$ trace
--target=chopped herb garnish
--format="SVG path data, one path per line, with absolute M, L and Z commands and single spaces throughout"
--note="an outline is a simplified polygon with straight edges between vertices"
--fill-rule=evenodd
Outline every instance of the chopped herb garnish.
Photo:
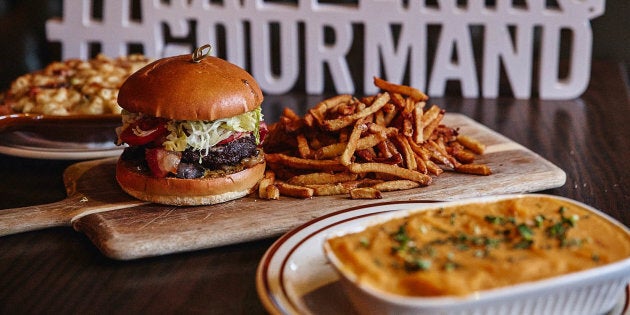
M 468 237 L 465 233 L 459 233 L 456 239 L 454 240 L 457 242 L 464 242 L 468 241 L 469 238 Z
M 526 240 L 524 239 L 514 244 L 513 248 L 516 249 L 527 249 L 531 247 L 533 243 L 533 241 L 531 240 Z
M 563 239 L 561 242 L 561 246 L 564 247 L 581 247 L 584 242 L 584 240 L 576 238 L 572 238 L 570 239 Z
M 473 237 L 472 239 L 471 237 L 471 242 L 476 246 L 480 246 L 485 245 L 486 241 L 486 238 L 482 237 Z
M 365 238 L 361 238 L 359 243 L 361 247 L 366 248 L 368 248 L 370 244 L 370 243 L 369 239 L 368 239 L 364 237 Z
M 566 213 L 567 208 L 565 206 L 561 206 L 558 211 L 561 215 L 564 215 L 565 211 Z
M 500 225 L 504 225 L 508 223 L 516 224 L 516 218 L 514 217 L 494 216 L 495 215 L 486 215 L 484 218 L 486 222 L 488 222 L 492 224 Z
M 462 243 L 456 245 L 457 249 L 461 251 L 465 251 L 469 249 L 470 248 L 469 245 Z
M 551 226 L 547 229 L 548 236 L 554 238 L 562 239 L 565 237 L 566 229 L 563 223 L 559 222 Z
M 431 263 L 432 264 L 430 260 L 422 259 L 415 259 L 417 260 L 405 261 L 405 269 L 408 271 L 422 271 L 427 270 L 431 267 Z
M 486 238 L 485 245 L 487 249 L 493 249 L 498 247 L 498 246 L 501 242 L 502 241 L 498 239 Z
M 406 227 L 407 223 L 405 221 L 405 223 L 401 225 L 396 233 L 393 233 L 393 240 L 397 242 L 398 242 L 399 246 L 393 246 L 392 248 L 393 252 L 397 252 L 406 250 L 408 247 L 408 243 L 410 240 L 409 236 L 406 231 Z
M 459 267 L 460 266 L 456 263 L 452 261 L 449 261 L 444 264 L 444 270 L 447 271 L 452 271 Z
M 570 223 L 573 228 L 575 225 L 579 220 L 579 216 L 574 214 L 575 215 L 571 215 L 573 216 L 567 218 L 567 219 Z
M 531 241 L 533 238 L 534 234 L 532 230 L 525 224 L 519 224 L 517 227 L 517 229 L 519 233 L 524 240 Z
M 566 247 L 578 247 L 588 242 L 588 239 L 572 238 L 568 237 L 570 229 L 575 227 L 580 217 L 576 215 L 568 214 L 568 207 L 558 207 L 559 218 L 539 214 L 527 218 L 517 217 L 513 215 L 485 215 L 482 220 L 490 224 L 480 224 L 473 221 L 469 224 L 463 221 L 462 212 L 448 212 L 442 208 L 433 215 L 447 225 L 457 226 L 461 224 L 461 228 L 445 228 L 431 224 L 430 221 L 418 225 L 415 230 L 411 230 L 410 222 L 406 221 L 398 226 L 397 230 L 390 231 L 390 237 L 393 242 L 392 253 L 397 256 L 396 263 L 399 269 L 403 269 L 409 272 L 429 270 L 432 264 L 438 264 L 443 271 L 451 271 L 462 266 L 454 261 L 455 253 L 461 257 L 485 259 L 493 256 L 491 252 L 504 246 L 506 249 L 525 250 L 531 249 L 535 246 L 540 249 L 550 249 L 557 246 Z M 366 247 L 370 246 L 370 240 L 366 238 L 359 240 L 361 246 Z M 413 240 L 413 235 L 425 234 L 433 237 L 424 241 L 423 236 Z M 593 254 L 591 258 L 595 261 L 599 261 L 599 255 Z M 541 236 L 546 236 L 547 240 L 540 240 Z M 485 233 L 491 233 L 494 229 L 494 236 Z M 557 240 L 555 244 L 549 241 Z M 516 259 L 512 257 L 508 261 Z
M 492 224 L 501 225 L 505 224 L 505 220 L 503 217 L 490 215 L 486 215 L 484 218 L 486 221 Z
M 403 243 L 407 242 L 409 239 L 409 237 L 406 231 L 406 223 L 402 225 L 401 225 L 398 230 L 394 235 L 394 240 L 399 241 L 397 242 Z

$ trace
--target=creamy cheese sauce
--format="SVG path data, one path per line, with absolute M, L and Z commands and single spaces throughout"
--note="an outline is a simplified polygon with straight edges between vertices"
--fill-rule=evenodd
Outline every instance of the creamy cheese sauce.
M 385 291 L 408 296 L 428 296 L 465 295 L 478 291 L 546 278 L 596 267 L 630 257 L 630 235 L 598 215 L 572 204 L 546 197 L 528 197 L 492 203 L 465 205 L 419 212 L 370 227 L 359 233 L 350 234 L 328 240 L 331 249 L 349 271 L 357 275 L 359 279 Z

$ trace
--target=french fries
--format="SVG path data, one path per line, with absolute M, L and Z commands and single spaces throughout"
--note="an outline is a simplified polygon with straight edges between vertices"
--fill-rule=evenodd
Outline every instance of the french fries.
M 294 185 L 282 182 L 278 182 L 274 185 L 279 189 L 280 194 L 297 198 L 306 199 L 311 198 L 314 194 L 314 190 L 311 188 L 302 186 Z
M 345 172 L 343 173 L 311 173 L 300 175 L 293 176 L 286 182 L 290 184 L 303 186 L 323 184 L 333 183 L 337 183 L 356 180 L 359 174 L 353 173 Z
M 488 175 L 492 174 L 490 169 L 487 165 L 481 164 L 474 164 L 470 163 L 472 164 L 463 164 L 456 167 L 456 171 L 462 173 L 478 175 Z
M 374 82 L 375 86 L 379 87 L 380 89 L 402 94 L 406 95 L 417 101 L 424 101 L 428 100 L 428 96 L 422 92 L 414 88 L 408 86 L 398 85 L 391 83 L 379 78 L 375 77 Z
M 339 161 L 335 160 L 322 160 L 306 159 L 298 157 L 291 156 L 284 154 L 280 153 L 276 154 L 271 153 L 265 155 L 267 162 L 272 163 L 276 163 L 283 164 L 290 168 L 309 170 L 328 171 L 342 171 L 346 170 L 346 167 L 342 165 Z
M 290 110 L 285 110 L 277 123 L 270 126 L 268 135 L 263 144 L 269 169 L 259 186 L 259 197 L 263 199 L 278 199 L 281 195 L 299 198 L 310 198 L 314 196 L 345 195 L 354 199 L 382 199 L 382 192 L 411 189 L 430 185 L 435 177 L 447 171 L 486 176 L 493 172 L 487 165 L 475 163 L 476 157 L 484 152 L 486 146 L 476 139 L 462 134 L 456 129 L 443 125 L 444 110 L 436 105 L 427 106 L 428 97 L 423 92 L 408 86 L 395 84 L 374 77 L 374 85 L 381 89 L 378 94 L 359 98 L 348 95 L 339 95 L 320 102 L 301 118 Z
M 425 174 L 399 166 L 381 163 L 353 163 L 347 166 L 351 172 L 356 173 L 364 174 L 369 173 L 374 173 L 391 175 L 398 178 L 406 179 L 414 181 L 420 184 L 425 186 L 431 183 L 431 177 Z
M 353 199 L 381 199 L 382 195 L 380 191 L 374 188 L 370 187 L 365 187 L 361 188 L 357 188 L 350 190 L 350 197 Z
M 361 136 L 362 133 L 367 130 L 367 126 L 361 118 L 360 120 L 358 120 L 351 133 L 346 146 L 341 156 L 340 161 L 344 166 L 349 166 L 352 162 L 351 158 L 354 156 L 356 149 L 356 145 Z
M 273 171 L 267 170 L 263 178 L 259 183 L 258 188 L 258 194 L 260 198 L 267 199 L 279 199 L 279 192 L 278 188 L 274 185 L 275 179 L 275 174 Z
M 482 154 L 485 150 L 485 145 L 481 143 L 477 140 L 465 135 L 459 135 L 456 140 L 466 148 L 470 150 L 474 153 L 477 154 Z
M 419 187 L 420 185 L 419 183 L 411 180 L 394 180 L 390 181 L 386 181 L 373 185 L 372 188 L 384 192 L 410 189 Z

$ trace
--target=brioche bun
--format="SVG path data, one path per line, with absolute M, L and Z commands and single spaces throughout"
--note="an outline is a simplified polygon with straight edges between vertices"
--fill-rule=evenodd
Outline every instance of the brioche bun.
M 119 90 L 118 102 L 121 107 L 129 112 L 173 120 L 188 121 L 210 121 L 237 116 L 257 109 L 262 105 L 263 94 L 255 79 L 245 70 L 220 58 L 205 56 L 193 63 L 191 55 L 181 55 L 157 60 L 142 68 L 127 78 Z M 116 169 L 116 179 L 120 187 L 130 195 L 138 199 L 157 203 L 182 206 L 215 204 L 243 197 L 252 192 L 263 177 L 265 169 L 264 154 L 260 147 L 256 156 L 242 159 L 243 166 L 219 173 L 205 174 L 200 178 L 184 178 L 156 176 L 139 166 L 139 161 L 125 159 L 123 154 L 118 161 Z M 256 162 L 251 162 L 254 157 Z
M 227 61 L 216 57 L 208 56 L 196 63 L 192 62 L 191 55 L 182 55 L 157 60 L 142 68 L 128 77 L 119 90 L 118 101 L 120 106 L 130 112 L 147 114 L 157 117 L 180 120 L 213 120 L 232 117 L 255 109 L 260 106 L 263 100 L 263 94 L 256 80 L 245 70 Z
M 122 189 L 131 196 L 141 200 L 163 204 L 180 206 L 205 205 L 220 203 L 240 198 L 252 193 L 260 180 L 264 175 L 266 164 L 262 162 L 239 172 L 220 177 L 195 179 L 167 178 L 159 178 L 138 170 L 134 163 L 119 159 L 116 168 L 116 179 Z

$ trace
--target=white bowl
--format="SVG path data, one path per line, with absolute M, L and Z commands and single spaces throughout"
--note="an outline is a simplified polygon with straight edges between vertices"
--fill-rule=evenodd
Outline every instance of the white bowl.
M 480 291 L 466 296 L 422 297 L 409 297 L 385 292 L 364 282 L 357 281 L 357 276 L 344 267 L 325 240 L 324 245 L 325 255 L 339 275 L 342 286 L 348 297 L 358 312 L 362 314 L 530 314 L 603 314 L 611 310 L 625 293 L 625 289 L 630 281 L 630 257 L 623 260 L 582 271 L 530 282 L 489 290 Z M 601 217 L 620 228 L 630 235 L 630 229 L 607 215 L 587 205 L 566 198 L 536 194 L 483 197 L 437 204 L 422 211 L 470 203 L 496 202 L 504 199 L 547 197 L 556 198 L 576 205 Z M 351 226 L 326 237 L 330 238 L 359 231 L 370 225 L 384 222 L 394 218 L 407 216 L 417 210 L 402 210 L 397 212 L 378 216 L 375 220 L 360 226 Z

